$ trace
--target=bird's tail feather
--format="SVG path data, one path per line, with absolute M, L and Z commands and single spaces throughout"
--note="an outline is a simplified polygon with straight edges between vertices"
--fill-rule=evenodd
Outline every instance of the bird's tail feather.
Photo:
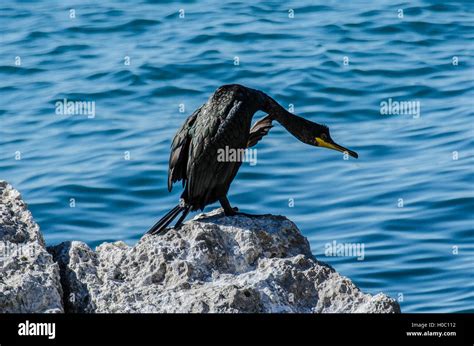
M 147 233 L 148 234 L 153 234 L 151 235 L 157 234 L 163 231 L 182 211 L 187 209 L 187 206 L 184 206 L 180 203 L 172 209 L 156 223 L 151 228 Z
M 191 207 L 186 205 L 181 216 L 176 223 L 174 227 L 177 228 L 181 227 L 182 223 L 190 211 Z

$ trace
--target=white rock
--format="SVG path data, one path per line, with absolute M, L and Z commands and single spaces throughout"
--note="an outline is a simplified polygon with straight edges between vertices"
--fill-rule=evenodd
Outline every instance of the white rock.
M 0 181 L 0 313 L 38 313 L 63 312 L 62 297 L 58 265 L 54 263 L 51 255 L 46 251 L 43 238 L 37 225 L 34 221 L 19 193 L 4 181 Z
M 65 292 L 73 299 L 66 299 L 66 311 L 75 312 L 307 312 L 358 312 L 391 313 L 400 311 L 398 302 L 382 294 L 374 296 L 362 293 L 349 279 L 340 275 L 329 266 L 319 262 L 312 256 L 308 242 L 293 223 L 284 217 L 271 215 L 249 218 L 244 216 L 224 217 L 219 209 L 207 214 L 201 214 L 184 225 L 178 230 L 172 229 L 160 236 L 145 236 L 132 248 L 121 242 L 102 244 L 94 251 L 82 242 L 63 243 L 50 249 L 60 266 Z
M 93 251 L 85 243 L 77 241 L 63 243 L 48 249 L 52 256 L 47 252 L 39 229 L 18 192 L 5 182 L 0 180 L 0 312 L 227 312 L 309 312 L 325 313 L 342 312 L 387 313 L 401 312 L 396 301 L 381 293 L 374 296 L 362 293 L 349 279 L 340 275 L 331 267 L 318 261 L 312 256 L 308 242 L 293 223 L 284 217 L 269 215 L 249 218 L 244 216 L 224 217 L 220 209 L 207 214 L 200 214 L 177 230 L 173 229 L 160 236 L 145 236 L 132 248 L 121 242 L 102 244 Z

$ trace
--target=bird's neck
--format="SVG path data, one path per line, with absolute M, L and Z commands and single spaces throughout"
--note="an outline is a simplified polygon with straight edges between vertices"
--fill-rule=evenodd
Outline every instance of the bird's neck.
M 295 137 L 301 141 L 306 142 L 304 139 L 305 138 L 304 134 L 308 127 L 308 123 L 312 123 L 311 122 L 288 111 L 277 102 L 269 96 L 263 93 L 261 110 L 269 114 L 273 119 L 277 121 L 289 132 Z

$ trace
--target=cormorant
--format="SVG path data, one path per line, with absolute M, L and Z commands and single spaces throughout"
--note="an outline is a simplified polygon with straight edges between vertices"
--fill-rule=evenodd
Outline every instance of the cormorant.
M 241 162 L 222 162 L 218 158 L 218 150 L 227 147 L 237 150 L 252 147 L 268 133 L 274 119 L 278 122 L 295 137 L 304 143 L 314 146 L 323 147 L 346 153 L 355 158 L 359 157 L 357 153 L 335 143 L 332 139 L 327 126 L 312 122 L 289 112 L 270 97 L 263 92 L 240 85 L 234 84 L 219 87 L 208 101 L 190 115 L 175 135 L 171 147 L 168 176 L 168 190 L 171 191 L 173 183 L 182 181 L 184 189 L 179 203 L 151 228 L 147 233 L 156 234 L 164 230 L 181 212 L 182 214 L 174 227 L 179 227 L 189 212 L 200 209 L 219 200 L 226 216 L 236 215 L 237 210 L 231 207 L 227 195 L 229 188 L 241 165 Z M 268 114 L 251 126 L 252 117 L 258 110 Z

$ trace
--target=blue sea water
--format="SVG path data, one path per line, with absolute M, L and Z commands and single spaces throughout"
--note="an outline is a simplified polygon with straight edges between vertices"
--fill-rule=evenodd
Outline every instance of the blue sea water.
M 108 1 L 9 1 L 0 3 L 0 176 L 21 191 L 49 244 L 76 239 L 94 246 L 106 241 L 124 240 L 132 245 L 160 217 L 176 204 L 180 191 L 179 185 L 169 194 L 166 187 L 168 154 L 172 137 L 185 118 L 221 84 L 238 83 L 263 90 L 297 114 L 330 127 L 334 140 L 358 152 L 361 158 L 345 160 L 338 153 L 301 144 L 277 124 L 258 146 L 258 165 L 244 164 L 230 190 L 230 201 L 245 212 L 282 214 L 294 221 L 309 240 L 314 254 L 353 280 L 363 290 L 374 294 L 381 291 L 399 300 L 404 312 L 474 312 L 474 299 L 473 78 L 474 38 L 473 3 L 444 1 L 333 1 L 257 2 L 187 1 L 161 3 Z M 57 100 L 95 101 L 95 117 L 55 114 Z M 419 101 L 420 114 L 381 114 L 381 101 Z M 364 258 L 325 255 L 327 244 L 357 243 L 364 246 Z

